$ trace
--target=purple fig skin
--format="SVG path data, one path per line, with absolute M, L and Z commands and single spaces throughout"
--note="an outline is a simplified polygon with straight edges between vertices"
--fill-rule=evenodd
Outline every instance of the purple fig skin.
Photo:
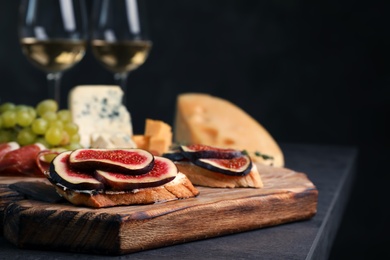
M 231 159 L 227 159 L 201 158 L 194 161 L 194 164 L 200 167 L 216 172 L 232 176 L 245 176 L 251 171 L 252 167 L 252 162 L 249 156 L 245 155 L 241 155 L 243 156 L 233 158 Z
M 87 169 L 92 169 L 119 173 L 133 175 L 140 175 L 148 172 L 154 167 L 154 156 L 150 152 L 140 149 L 132 148 L 130 149 L 79 149 L 75 150 L 70 154 L 69 161 L 72 167 L 80 170 Z
M 233 149 L 226 149 L 213 147 L 211 146 L 195 144 L 196 145 L 183 145 L 179 146 L 180 151 L 182 152 L 183 156 L 193 161 L 202 158 L 228 159 L 230 159 L 244 155 L 241 151 Z
M 102 182 L 105 186 L 107 191 L 127 191 L 136 189 L 153 187 L 160 186 L 171 181 L 176 177 L 178 173 L 178 169 L 176 165 L 170 160 L 166 158 L 155 156 L 155 161 L 153 169 L 149 172 L 145 174 L 139 175 L 126 175 L 119 173 L 111 172 L 107 172 L 99 170 L 95 171 L 95 178 Z
M 70 167 L 68 161 L 71 151 L 68 151 L 61 153 L 54 158 L 50 164 L 49 171 L 47 174 L 49 181 L 58 186 L 72 190 L 85 191 L 99 191 L 104 189 L 104 184 L 97 180 L 91 175 L 86 172 L 81 172 Z
M 167 158 L 173 161 L 184 161 L 189 159 L 187 158 L 183 155 L 183 154 L 181 150 L 175 150 L 173 151 L 167 152 L 163 154 L 162 153 L 162 157 Z

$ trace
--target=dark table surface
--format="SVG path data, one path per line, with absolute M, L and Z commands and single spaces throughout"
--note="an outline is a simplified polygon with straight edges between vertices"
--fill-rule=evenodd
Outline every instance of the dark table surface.
M 357 151 L 356 147 L 294 144 L 281 144 L 285 155 L 286 167 L 297 171 L 306 173 L 311 181 L 315 184 L 319 192 L 317 213 L 312 219 L 303 221 L 297 222 L 209 239 L 192 242 L 120 256 L 105 256 L 81 254 L 62 252 L 30 250 L 22 250 L 7 241 L 4 237 L 0 235 L 0 259 L 113 259 L 178 259 L 284 259 L 327 259 L 341 220 L 350 192 L 356 170 Z

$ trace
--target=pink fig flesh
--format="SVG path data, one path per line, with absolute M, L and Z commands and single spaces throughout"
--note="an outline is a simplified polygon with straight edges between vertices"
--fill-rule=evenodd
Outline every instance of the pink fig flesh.
M 54 184 L 58 186 L 69 189 L 74 190 L 86 191 L 97 190 L 102 190 L 104 187 L 103 183 L 94 178 L 92 175 L 87 172 L 82 172 L 74 169 L 70 167 L 69 162 L 69 158 L 71 151 L 67 151 L 62 153 L 61 153 L 54 158 L 50 164 L 50 169 L 47 174 L 48 179 Z
M 177 176 L 178 172 L 177 166 L 170 160 L 166 158 L 155 156 L 154 166 L 150 172 L 140 175 L 126 175 L 119 173 L 111 172 L 107 172 L 99 170 L 95 171 L 95 178 L 99 180 L 105 184 L 106 190 L 117 191 L 125 191 L 137 189 L 142 188 L 154 187 L 162 185 L 171 181 Z
M 206 158 L 225 159 L 229 159 L 241 156 L 242 154 L 243 153 L 239 150 L 226 148 L 219 148 L 206 145 L 197 144 L 194 144 L 190 145 L 183 145 L 179 147 L 184 157 L 185 157 L 191 160 L 195 160 L 201 158 Z
M 154 163 L 154 156 L 146 150 L 131 148 L 133 149 L 77 149 L 70 154 L 69 161 L 72 167 L 79 169 L 92 169 L 119 173 L 133 175 L 140 175 L 150 171 L 153 167 Z
M 252 162 L 249 156 L 245 155 L 244 155 L 230 159 L 225 159 L 203 158 L 199 159 L 194 162 L 197 166 L 202 167 L 209 170 L 221 173 L 228 175 L 237 176 L 245 176 L 251 171 L 252 167 Z

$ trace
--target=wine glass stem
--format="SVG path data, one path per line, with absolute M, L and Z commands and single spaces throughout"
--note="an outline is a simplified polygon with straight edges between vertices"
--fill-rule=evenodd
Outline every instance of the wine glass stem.
M 62 73 L 60 72 L 53 72 L 47 74 L 48 88 L 49 98 L 54 99 L 60 107 L 60 85 Z
M 120 73 L 116 73 L 114 76 L 115 80 L 117 83 L 121 88 L 123 92 L 122 104 L 123 103 L 126 107 L 127 101 L 127 79 L 128 73 L 126 72 L 122 72 Z

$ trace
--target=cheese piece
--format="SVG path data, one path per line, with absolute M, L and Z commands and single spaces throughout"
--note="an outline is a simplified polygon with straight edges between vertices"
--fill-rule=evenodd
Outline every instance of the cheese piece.
M 130 113 L 122 103 L 123 92 L 119 86 L 95 85 L 81 85 L 73 88 L 69 93 L 68 102 L 69 100 L 69 108 L 72 114 L 72 119 L 79 127 L 80 141 L 81 145 L 87 148 L 91 146 L 91 140 L 92 134 L 98 135 L 101 134 L 114 136 L 118 134 L 125 135 L 131 139 L 133 133 Z
M 134 142 L 138 148 L 144 149 L 149 151 L 155 155 L 161 155 L 166 152 L 168 152 L 172 144 L 172 130 L 171 126 L 164 122 L 159 120 L 147 119 L 146 118 L 144 134 L 142 135 L 133 135 L 132 138 Z
M 168 152 L 171 142 L 166 139 L 161 138 L 157 138 L 151 137 L 149 143 L 148 149 L 152 154 L 157 155 L 161 155 L 166 152 Z
M 150 136 L 140 135 L 133 135 L 132 137 L 133 141 L 135 144 L 137 148 L 141 149 L 148 150 L 149 146 Z
M 203 144 L 217 147 L 238 149 L 247 151 L 251 157 L 253 161 L 281 167 L 284 166 L 284 157 L 280 148 L 276 142 L 266 129 L 258 122 L 243 110 L 232 103 L 221 98 L 201 93 L 182 93 L 177 99 L 173 141 L 177 143 L 188 144 Z M 266 160 L 261 157 L 256 155 L 257 152 L 267 155 L 272 156 L 274 160 L 268 159 Z
M 145 130 L 145 136 L 146 136 L 150 137 L 148 146 L 148 150 L 152 152 L 153 154 L 160 155 L 166 152 L 170 149 L 170 147 L 172 144 L 172 135 L 173 137 L 171 126 L 162 121 L 158 120 L 147 119 L 146 121 Z
M 120 133 L 116 133 L 112 134 L 92 134 L 91 137 L 91 142 L 90 147 L 93 148 L 137 148 L 136 144 L 129 135 Z
M 159 137 L 163 137 L 168 135 L 171 134 L 172 128 L 171 130 L 171 126 L 170 126 L 164 122 L 159 120 L 147 119 L 146 118 L 145 129 L 145 133 L 143 133 L 147 136 Z

